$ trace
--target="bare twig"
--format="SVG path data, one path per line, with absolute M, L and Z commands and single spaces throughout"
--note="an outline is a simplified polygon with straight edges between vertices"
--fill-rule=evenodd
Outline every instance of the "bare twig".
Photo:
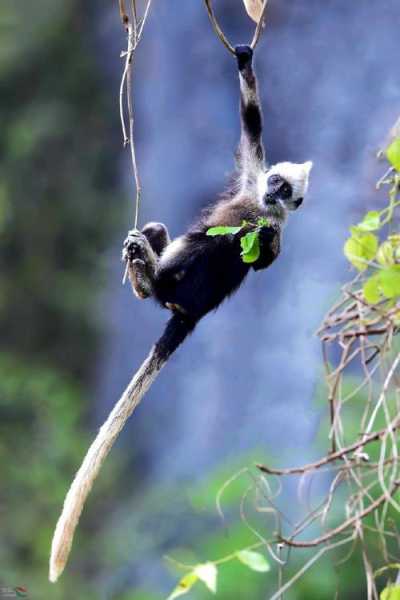
M 204 0 L 208 15 L 212 24 L 214 30 L 216 34 L 222 43 L 229 52 L 234 55 L 236 50 L 234 48 L 227 38 L 219 25 L 217 20 L 213 9 L 211 0 Z M 255 49 L 261 36 L 262 31 L 265 24 L 265 16 L 268 0 L 264 0 L 264 1 L 259 21 L 258 20 L 253 38 L 250 45 L 253 50 Z
M 205 0 L 205 3 L 208 14 L 213 27 L 216 34 L 228 51 L 234 55 L 236 50 L 234 48 L 227 39 L 219 25 L 217 21 L 212 7 L 211 0 Z
M 286 475 L 301 474 L 315 470 L 348 454 L 366 445 L 383 437 L 387 432 L 387 426 L 379 431 L 368 435 L 364 437 L 360 440 L 347 447 L 326 456 L 318 461 L 298 467 L 282 469 L 274 469 L 262 464 L 256 464 L 256 467 L 265 473 L 272 475 Z M 393 430 L 400 428 L 400 418 L 397 418 L 390 426 Z
M 386 494 L 383 494 L 376 500 L 370 504 L 367 508 L 341 523 L 339 526 L 312 540 L 308 541 L 296 541 L 282 537 L 280 541 L 288 546 L 300 548 L 306 548 L 315 547 L 321 545 L 349 529 L 356 522 L 364 518 L 379 508 L 387 499 Z M 400 486 L 400 482 L 396 482 L 390 491 L 393 495 Z
M 134 137 L 134 122 L 132 92 L 132 78 L 134 55 L 137 47 L 142 37 L 143 31 L 149 12 L 151 5 L 151 0 L 147 0 L 143 16 L 140 23 L 136 6 L 136 0 L 131 0 L 131 16 L 126 10 L 124 0 L 119 0 L 120 14 L 122 23 L 127 33 L 127 50 L 121 53 L 121 57 L 125 58 L 124 68 L 121 79 L 119 97 L 119 106 L 124 148 L 130 145 L 131 160 L 136 192 L 135 197 L 134 228 L 137 228 L 138 223 L 141 195 L 141 183 L 137 164 Z M 124 98 L 126 98 L 126 109 L 128 114 L 129 130 L 128 136 L 125 117 Z M 126 274 L 123 279 L 126 280 Z

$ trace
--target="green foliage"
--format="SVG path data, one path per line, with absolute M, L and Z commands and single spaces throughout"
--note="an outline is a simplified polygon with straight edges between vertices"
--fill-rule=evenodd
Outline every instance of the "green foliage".
M 172 600 L 189 592 L 198 580 L 203 581 L 209 591 L 215 594 L 217 591 L 217 585 L 218 567 L 222 564 L 238 560 L 252 571 L 263 573 L 269 571 L 270 567 L 264 556 L 260 553 L 248 548 L 230 554 L 213 562 L 209 561 L 205 563 L 196 565 L 195 567 L 189 568 L 189 572 L 182 577 L 173 591 L 170 595 L 167 600 Z M 254 546 L 262 546 L 261 541 Z
M 244 263 L 249 264 L 256 262 L 260 256 L 260 246 L 259 235 L 262 228 L 269 226 L 269 220 L 265 217 L 260 217 L 256 224 L 243 221 L 241 226 L 231 227 L 233 226 L 220 226 L 209 228 L 206 233 L 208 236 L 231 235 L 236 235 L 244 229 L 250 230 L 240 237 L 241 251 L 241 256 Z
M 380 243 L 378 235 L 381 234 L 387 224 L 392 221 L 394 210 L 400 203 L 398 199 L 399 177 L 395 176 L 389 194 L 389 205 L 381 211 L 369 211 L 358 225 L 351 227 L 351 235 L 346 241 L 344 247 L 344 254 L 351 263 L 357 270 L 366 274 L 363 283 L 363 291 L 366 301 L 371 304 L 375 304 L 383 300 L 394 300 L 400 297 L 400 235 L 391 233 Z
M 270 565 L 262 554 L 249 550 L 243 550 L 236 553 L 236 556 L 240 561 L 251 569 L 258 572 L 266 572 L 270 570 Z
M 344 252 L 349 261 L 360 271 L 363 271 L 367 269 L 370 261 L 374 259 L 378 248 L 378 239 L 374 234 L 360 230 L 360 229 L 354 227 L 351 229 L 352 235 L 346 242 L 344 248 Z
M 400 171 L 400 137 L 397 137 L 390 145 L 386 150 L 386 154 L 387 158 L 393 167 L 398 171 Z
M 243 229 L 244 225 L 235 227 L 227 226 L 220 226 L 209 228 L 206 233 L 209 236 L 231 235 L 235 235 L 241 231 Z
M 400 586 L 388 586 L 390 587 L 386 587 L 381 593 L 380 596 L 380 600 L 400 600 Z
M 240 241 L 242 250 L 241 255 L 244 263 L 251 263 L 256 262 L 260 255 L 259 231 L 254 231 L 248 233 L 242 237 Z
M 76 566 L 71 577 L 67 570 L 57 587 L 47 582 L 48 557 L 51 538 L 66 490 L 90 440 L 83 426 L 88 412 L 88 387 L 102 333 L 95 317 L 95 307 L 105 274 L 103 253 L 109 245 L 123 210 L 116 210 L 115 185 L 117 169 L 115 157 L 118 146 L 118 117 L 113 96 L 106 97 L 96 74 L 96 55 L 88 48 L 92 9 L 76 1 L 45 0 L 39 3 L 6 2 L 0 4 L 0 24 L 2 39 L 0 62 L 1 90 L 0 119 L 2 126 L 0 145 L 0 456 L 2 531 L 0 543 L 1 585 L 26 585 L 31 598 L 99 598 L 88 575 L 93 554 L 88 552 L 94 533 L 101 536 L 105 499 L 100 504 L 98 494 L 114 483 L 118 473 L 115 452 L 92 496 L 97 508 L 82 521 L 72 558 Z

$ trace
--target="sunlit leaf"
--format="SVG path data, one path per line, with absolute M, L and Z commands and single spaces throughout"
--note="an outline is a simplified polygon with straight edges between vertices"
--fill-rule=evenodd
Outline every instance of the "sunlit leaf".
M 259 217 L 257 221 L 257 225 L 260 227 L 265 227 L 270 226 L 270 219 L 267 218 L 267 217 L 261 216 L 263 217 Z
M 241 238 L 241 246 L 244 253 L 250 252 L 255 244 L 258 237 L 258 233 L 255 231 L 248 233 Z
M 184 576 L 179 582 L 175 589 L 173 591 L 168 597 L 167 600 L 173 600 L 187 593 L 193 586 L 198 580 L 198 575 L 192 571 Z
M 243 0 L 244 5 L 249 16 L 257 23 L 259 22 L 261 16 L 263 4 L 262 0 Z
M 380 213 L 377 211 L 369 211 L 365 216 L 363 220 L 356 227 L 357 230 L 362 231 L 374 231 L 380 228 Z
M 374 234 L 361 232 L 352 227 L 352 235 L 346 242 L 344 246 L 344 253 L 347 258 L 358 270 L 363 271 L 368 267 L 368 261 L 372 260 L 375 256 L 378 248 L 378 239 Z
M 247 263 L 251 263 L 256 262 L 260 255 L 259 233 L 256 231 L 247 233 L 247 234 L 241 238 L 241 244 L 242 250 L 241 254 L 243 262 Z
M 260 553 L 248 550 L 243 550 L 236 553 L 237 558 L 244 564 L 254 571 L 261 572 L 266 572 L 270 570 L 270 566 L 264 556 Z
M 384 295 L 388 298 L 394 298 L 400 296 L 400 271 L 397 267 L 393 267 L 389 269 L 384 269 L 380 271 L 379 276 L 381 289 Z
M 397 137 L 389 146 L 386 151 L 386 154 L 389 161 L 394 168 L 398 171 L 400 171 L 400 137 Z
M 387 240 L 380 245 L 377 252 L 376 258 L 379 263 L 384 266 L 389 266 L 393 265 L 395 261 L 394 252 L 394 247 L 391 242 Z
M 381 593 L 380 596 L 380 600 L 400 600 L 400 586 L 395 585 L 395 586 L 386 587 Z
M 379 302 L 381 298 L 380 289 L 380 280 L 379 275 L 373 275 L 364 283 L 363 287 L 363 291 L 364 297 L 367 302 L 371 304 L 375 304 Z
M 208 589 L 215 594 L 217 589 L 217 567 L 213 563 L 210 562 L 198 565 L 195 569 L 194 572 L 200 580 L 204 582 Z
M 232 234 L 234 235 L 241 231 L 241 230 L 243 226 L 215 226 L 217 227 L 212 227 L 208 229 L 206 233 L 208 236 L 212 236 L 227 235 Z

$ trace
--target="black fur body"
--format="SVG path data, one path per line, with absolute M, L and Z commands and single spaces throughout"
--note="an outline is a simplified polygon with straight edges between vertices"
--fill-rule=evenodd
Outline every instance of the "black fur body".
M 260 231 L 260 258 L 251 265 L 243 262 L 241 255 L 240 234 L 235 235 L 231 234 L 212 237 L 207 235 L 208 229 L 217 225 L 226 225 L 239 226 L 244 220 L 256 223 L 256 215 L 244 215 L 242 211 L 228 220 L 230 211 L 229 202 L 224 206 L 225 201 L 221 201 L 210 214 L 189 230 L 182 240 L 182 250 L 165 263 L 161 262 L 153 287 L 155 299 L 163 306 L 171 305 L 179 307 L 180 312 L 197 322 L 206 314 L 217 307 L 226 298 L 239 288 L 251 268 L 257 270 L 269 266 L 278 255 L 280 244 L 280 231 L 266 226 Z M 214 217 L 217 212 L 221 218 L 217 220 Z
M 171 354 L 204 315 L 216 308 L 240 286 L 251 268 L 258 270 L 267 268 L 278 257 L 281 246 L 281 232 L 288 210 L 294 210 L 301 204 L 302 198 L 296 197 L 290 179 L 285 179 L 278 171 L 271 175 L 260 193 L 260 176 L 263 182 L 267 176 L 262 139 L 262 113 L 258 95 L 256 78 L 252 65 L 252 49 L 247 46 L 237 46 L 236 51 L 239 71 L 240 91 L 241 138 L 236 157 L 237 167 L 234 190 L 205 211 L 196 224 L 184 235 L 171 242 L 167 229 L 162 223 L 149 223 L 140 231 L 134 230 L 130 232 L 124 244 L 123 257 L 129 263 L 129 274 L 134 292 L 140 298 L 152 297 L 162 306 L 172 311 L 173 315 L 163 336 L 156 346 L 158 354 L 165 359 Z M 259 233 L 260 255 L 256 262 L 248 264 L 242 261 L 240 237 L 256 226 L 260 217 L 268 218 L 268 226 L 262 227 Z M 206 233 L 210 228 L 218 226 L 241 226 L 244 221 L 248 224 L 237 234 L 210 236 Z

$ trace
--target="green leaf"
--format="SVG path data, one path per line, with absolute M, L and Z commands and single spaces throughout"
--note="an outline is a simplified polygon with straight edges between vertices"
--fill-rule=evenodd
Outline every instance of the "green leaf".
M 243 225 L 241 226 L 235 226 L 237 227 L 229 226 L 218 226 L 209 228 L 206 233 L 208 236 L 212 236 L 227 235 L 231 234 L 235 235 L 241 231 L 243 227 Z
M 270 219 L 267 218 L 267 217 L 261 216 L 263 217 L 259 217 L 257 221 L 257 226 L 260 227 L 265 227 L 270 226 Z
M 346 242 L 344 246 L 344 253 L 348 260 L 360 271 L 364 271 L 368 266 L 368 261 L 372 260 L 375 256 L 378 248 L 378 239 L 374 234 L 361 232 L 354 228 L 352 228 L 352 235 Z
M 380 280 L 379 273 L 371 277 L 364 283 L 363 288 L 363 292 L 365 300 L 370 304 L 375 304 L 379 302 L 381 298 L 380 289 Z
M 259 235 L 257 231 L 252 232 L 248 233 L 241 238 L 241 244 L 242 250 L 241 254 L 243 262 L 247 263 L 251 263 L 256 262 L 260 255 Z
M 380 596 L 380 600 L 400 600 L 400 586 L 394 585 L 395 586 L 390 586 L 385 588 L 381 593 Z
M 395 261 L 394 250 L 395 250 L 393 244 L 387 240 L 380 245 L 376 256 L 378 262 L 382 265 L 387 267 L 393 265 Z
M 377 211 L 369 211 L 364 217 L 363 221 L 362 221 L 355 227 L 359 231 L 374 231 L 380 228 L 381 224 L 380 223 L 380 213 Z
M 173 600 L 187 593 L 193 586 L 198 580 L 198 575 L 193 571 L 181 578 L 178 584 L 171 594 L 168 596 L 167 600 Z
M 393 268 L 381 270 L 379 274 L 381 289 L 386 298 L 395 298 L 400 296 L 400 270 L 395 267 L 391 267 Z
M 243 550 L 236 553 L 238 560 L 247 566 L 251 569 L 258 572 L 266 572 L 270 570 L 270 565 L 262 554 L 253 551 L 247 550 Z
M 241 246 L 244 253 L 250 252 L 255 244 L 258 237 L 258 232 L 254 231 L 248 233 L 241 237 Z
M 386 151 L 386 155 L 388 160 L 394 168 L 398 171 L 400 171 L 400 137 L 398 137 L 390 144 Z
M 194 572 L 197 576 L 207 587 L 211 592 L 215 594 L 217 589 L 217 566 L 210 562 L 198 565 L 195 569 Z

